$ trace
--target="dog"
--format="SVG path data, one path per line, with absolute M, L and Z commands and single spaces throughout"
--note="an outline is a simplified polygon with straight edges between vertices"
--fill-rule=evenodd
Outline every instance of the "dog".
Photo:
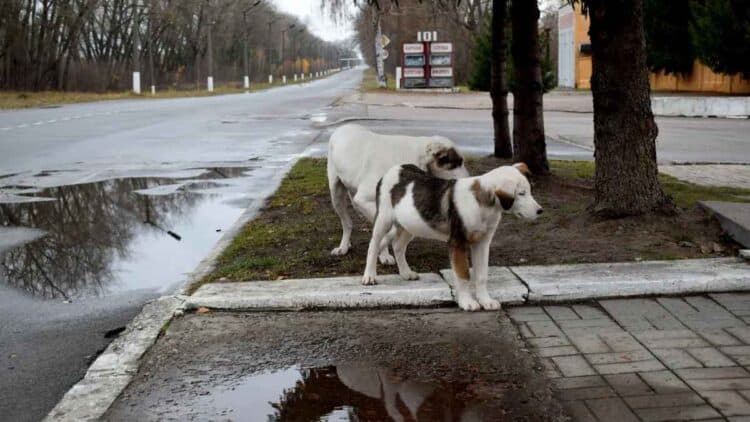
M 457 151 L 452 141 L 443 137 L 418 137 L 385 135 L 372 132 L 361 126 L 353 124 L 348 124 L 336 129 L 330 137 L 328 150 L 327 173 L 332 205 L 341 222 L 342 228 L 342 235 L 339 246 L 331 250 L 331 255 L 338 256 L 346 255 L 351 247 L 352 220 L 346 205 L 346 197 L 348 196 L 354 208 L 366 218 L 370 223 L 374 222 L 376 211 L 376 185 L 385 172 L 394 165 L 405 164 L 412 164 L 429 174 L 444 179 L 451 179 L 470 176 L 464 165 L 464 159 Z M 392 265 L 394 260 L 385 244 L 379 257 L 380 263 Z
M 529 220 L 534 220 L 544 211 L 532 196 L 530 184 L 527 178 L 528 168 L 523 162 L 511 166 L 502 166 L 480 176 L 451 180 L 439 179 L 413 165 L 394 166 L 386 172 L 376 187 L 377 203 L 377 213 L 368 250 L 367 261 L 362 284 L 369 285 L 376 283 L 376 259 L 381 246 L 392 242 L 396 262 L 400 275 L 407 280 L 418 279 L 418 274 L 411 270 L 405 258 L 405 253 L 408 245 L 415 236 L 448 242 L 451 265 L 455 275 L 456 298 L 460 308 L 469 311 L 481 309 L 494 310 L 500 308 L 500 303 L 489 296 L 487 289 L 488 264 L 490 244 L 504 212 Z M 472 296 L 470 284 L 473 278 L 476 296 Z M 473 267 L 473 275 L 469 269 L 469 253 Z

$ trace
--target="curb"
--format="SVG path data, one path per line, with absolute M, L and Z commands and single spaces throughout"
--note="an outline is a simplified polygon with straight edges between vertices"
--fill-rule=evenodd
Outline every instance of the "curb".
M 43 421 L 99 421 L 137 373 L 141 359 L 155 342 L 172 318 L 186 310 L 204 307 L 227 311 L 281 311 L 313 309 L 376 309 L 406 307 L 433 307 L 454 306 L 452 283 L 454 279 L 452 270 L 442 270 L 440 275 L 433 273 L 422 274 L 419 281 L 404 282 L 398 275 L 381 276 L 377 286 L 361 286 L 359 276 L 316 279 L 222 283 L 207 284 L 198 289 L 193 296 L 165 296 L 149 303 L 127 328 L 90 367 L 85 377 L 68 391 Z M 491 295 L 506 304 L 526 304 L 563 302 L 634 296 L 687 294 L 738 291 L 750 291 L 750 266 L 740 258 L 715 258 L 672 261 L 509 267 L 490 267 L 488 285 Z M 198 277 L 213 268 L 215 258 L 226 244 L 223 237 L 209 256 L 198 267 L 192 277 Z
M 184 311 L 187 294 L 196 283 L 213 270 L 218 257 L 247 222 L 254 218 L 269 196 L 277 189 L 284 177 L 300 158 L 293 159 L 280 170 L 280 176 L 261 193 L 262 201 L 256 201 L 249 207 L 242 214 L 217 242 L 208 254 L 187 277 L 187 281 L 172 295 L 163 296 L 147 303 L 138 315 L 127 325 L 126 330 L 105 349 L 90 366 L 84 378 L 71 387 L 42 421 L 46 422 L 59 422 L 100 421 L 109 408 L 130 383 L 138 370 L 140 364 L 140 360 L 156 341 L 163 330 L 171 321 L 174 316 L 180 314 Z

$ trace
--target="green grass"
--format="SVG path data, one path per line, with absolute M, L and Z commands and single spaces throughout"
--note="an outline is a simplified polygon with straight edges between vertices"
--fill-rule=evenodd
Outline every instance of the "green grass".
M 750 202 L 750 189 L 746 189 L 726 187 L 703 186 L 682 181 L 674 177 L 660 173 L 659 178 L 664 189 L 673 199 L 678 207 L 685 208 L 694 206 L 697 201 L 709 201 Z M 554 173 L 562 177 L 593 180 L 595 168 L 594 162 L 584 161 L 550 161 L 551 168 Z
M 387 75 L 387 88 L 379 88 L 378 86 L 375 69 L 368 68 L 364 71 L 364 75 L 361 86 L 361 91 L 366 92 L 379 92 L 396 91 L 396 85 L 395 76 L 390 74 Z
M 219 281 L 260 280 L 274 280 L 288 276 L 306 278 L 361 273 L 363 257 L 361 253 L 351 253 L 343 257 L 331 257 L 329 251 L 338 242 L 340 234 L 339 221 L 329 204 L 325 159 L 304 158 L 298 161 L 256 219 L 247 224 L 218 259 L 215 270 L 196 285 L 192 286 L 193 291 L 205 283 Z M 665 189 L 675 200 L 680 207 L 689 208 L 698 200 L 711 200 L 748 201 L 750 190 L 704 187 L 682 182 L 669 176 L 662 175 L 661 179 Z M 551 161 L 552 171 L 556 176 L 573 181 L 578 179 L 583 183 L 590 184 L 594 173 L 594 164 L 590 162 L 568 161 Z M 436 252 L 430 244 L 409 248 L 413 263 L 429 263 L 434 266 L 436 256 L 443 258 L 442 252 Z M 359 220 L 353 234 L 353 245 L 357 251 L 366 250 L 369 234 L 365 224 Z M 588 204 L 579 202 L 555 204 L 555 213 L 559 215 L 573 215 L 584 213 Z M 663 248 L 657 245 L 638 250 L 637 255 L 645 259 L 667 259 L 680 257 L 671 257 L 660 252 Z M 573 251 L 570 259 L 561 256 L 562 262 L 581 262 Z M 674 237 L 676 241 L 682 240 L 677 232 Z M 563 217 L 558 224 L 566 224 Z M 474 159 L 469 159 L 470 168 Z M 415 266 L 418 271 L 426 270 Z

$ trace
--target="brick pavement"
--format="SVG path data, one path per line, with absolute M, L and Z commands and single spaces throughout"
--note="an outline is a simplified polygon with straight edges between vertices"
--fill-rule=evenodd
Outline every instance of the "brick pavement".
M 750 421 L 750 294 L 727 293 L 702 296 L 602 300 L 581 304 L 508 308 L 507 312 L 527 344 L 539 357 L 560 398 L 576 420 L 609 422 L 687 420 Z

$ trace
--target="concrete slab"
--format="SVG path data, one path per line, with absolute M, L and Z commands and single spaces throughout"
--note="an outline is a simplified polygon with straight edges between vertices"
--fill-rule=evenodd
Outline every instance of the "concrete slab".
M 699 205 L 706 209 L 718 219 L 723 229 L 736 241 L 746 247 L 750 247 L 750 203 L 737 203 L 714 201 L 699 201 Z
M 512 304 L 524 303 L 528 293 L 527 287 L 506 267 L 489 267 L 488 272 L 488 291 L 491 297 L 503 303 Z M 452 269 L 441 270 L 442 277 L 452 286 L 455 281 L 455 277 Z
M 420 279 L 415 281 L 406 281 L 397 275 L 389 275 L 379 276 L 377 286 L 362 286 L 361 276 L 311 279 L 299 279 L 279 281 L 262 281 L 206 284 L 187 299 L 186 308 L 191 309 L 202 307 L 229 310 L 252 310 L 283 309 L 297 310 L 315 308 L 383 308 L 399 306 L 430 307 L 447 305 L 453 303 L 450 288 L 438 274 L 432 273 L 420 274 Z
M 686 294 L 711 292 L 744 291 L 750 290 L 750 265 L 739 259 L 731 258 L 719 258 L 715 259 L 703 259 L 630 263 L 616 263 L 513 267 L 509 268 L 529 287 L 528 302 L 550 302 L 643 295 Z

